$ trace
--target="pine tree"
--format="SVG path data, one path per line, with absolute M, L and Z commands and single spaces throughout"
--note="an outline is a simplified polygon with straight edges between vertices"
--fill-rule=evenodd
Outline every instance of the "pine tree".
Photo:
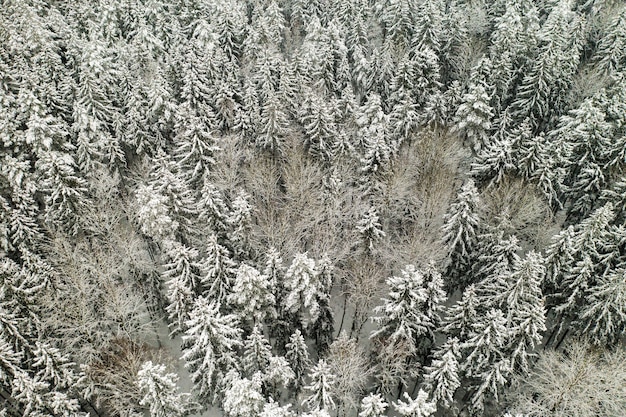
M 294 387 L 297 394 L 300 390 L 304 381 L 305 371 L 309 368 L 310 364 L 309 356 L 307 346 L 304 338 L 299 330 L 296 330 L 291 336 L 286 346 L 286 352 L 285 357 L 289 363 L 295 375 L 294 382 Z
M 193 115 L 186 115 L 183 123 L 176 127 L 178 132 L 174 139 L 176 148 L 174 154 L 178 163 L 182 168 L 185 178 L 191 186 L 196 187 L 202 182 L 202 178 L 206 175 L 215 163 L 215 155 L 221 150 L 215 143 L 214 133 L 210 131 L 210 127 L 203 124 L 202 120 L 198 117 Z
M 310 258 L 305 254 L 297 254 L 285 274 L 285 287 L 287 294 L 284 300 L 284 304 L 283 308 L 287 312 L 300 315 L 300 321 L 305 328 L 318 320 L 320 312 L 320 306 L 318 300 L 318 294 L 320 291 L 320 283 L 317 268 L 314 260 Z
M 541 343 L 543 334 L 546 330 L 545 319 L 545 311 L 542 292 L 542 287 L 545 274 L 544 259 L 538 254 L 531 251 L 522 259 L 514 263 L 512 272 L 506 278 L 506 286 L 497 297 L 505 307 L 507 311 L 507 317 L 512 334 L 509 348 L 512 352 L 510 356 L 511 366 L 518 367 L 524 372 L 528 372 L 529 368 L 528 358 L 531 354 L 530 351 Z
M 556 139 L 565 143 L 566 154 L 562 156 L 567 170 L 566 189 L 566 195 L 573 204 L 569 210 L 569 216 L 573 218 L 582 218 L 591 212 L 598 197 L 607 184 L 604 167 L 607 162 L 605 159 L 612 140 L 612 126 L 606 119 L 605 113 L 590 100 L 585 100 L 579 107 L 560 119 L 559 128 L 555 131 Z
M 623 331 L 626 325 L 626 304 L 624 300 L 626 296 L 626 284 L 625 273 L 623 269 L 618 269 L 612 271 L 604 277 L 599 278 L 597 285 L 588 291 L 586 296 L 585 305 L 579 315 L 579 325 L 581 329 L 580 333 L 584 335 L 593 343 L 600 346 L 605 345 L 611 345 L 617 343 L 620 335 Z
M 183 354 L 181 359 L 185 362 L 185 367 L 190 371 L 192 381 L 200 399 L 204 402 L 209 402 L 213 403 L 218 394 L 216 390 L 220 385 L 221 381 L 229 370 L 238 369 L 237 349 L 242 346 L 241 337 L 242 330 L 238 326 L 238 317 L 232 314 L 224 315 L 219 312 L 221 306 L 202 297 L 197 299 L 194 308 L 189 314 L 190 318 L 186 323 L 187 329 L 183 336 Z
M 330 366 L 321 358 L 316 365 L 311 370 L 309 374 L 310 384 L 304 387 L 309 394 L 302 404 L 307 406 L 311 410 L 319 409 L 328 411 L 335 408 L 335 403 L 332 394 L 336 376 L 333 375 Z
M 371 319 L 381 327 L 371 333 L 370 338 L 382 338 L 392 345 L 406 343 L 412 353 L 416 353 L 418 338 L 429 334 L 433 327 L 433 318 L 426 316 L 425 305 L 428 299 L 428 292 L 425 285 L 423 272 L 408 264 L 401 272 L 401 277 L 390 277 L 385 281 L 389 287 L 389 298 L 382 300 L 384 304 L 375 308 L 374 313 L 381 314 Z
M 507 174 L 514 172 L 516 167 L 515 162 L 513 148 L 513 144 L 509 138 L 503 138 L 492 141 L 479 152 L 475 160 L 472 164 L 470 173 L 475 177 L 483 184 L 487 184 L 491 186 L 502 182 Z
M 78 175 L 75 169 L 75 163 L 72 155 L 55 151 L 50 151 L 42 154 L 35 165 L 40 178 L 39 189 L 45 196 L 44 217 L 51 227 L 60 226 L 64 230 L 73 235 L 77 233 L 79 228 L 78 219 L 82 212 L 89 204 L 86 196 L 87 192 L 87 184 L 84 178 Z
M 454 129 L 462 134 L 464 138 L 468 141 L 474 151 L 478 152 L 489 143 L 489 133 L 492 127 L 491 120 L 493 116 L 493 110 L 490 105 L 490 98 L 484 86 L 477 84 L 471 84 L 467 93 L 463 96 L 462 101 L 456 113 L 453 121 L 455 125 Z
M 203 293 L 203 284 L 202 280 L 203 266 L 199 260 L 199 254 L 197 250 L 193 249 L 174 241 L 166 241 L 165 248 L 165 257 L 168 261 L 163 267 L 162 277 L 168 288 L 168 298 L 170 303 L 167 307 L 172 334 L 176 334 L 184 329 L 184 324 L 188 318 L 188 313 L 193 307 L 193 299 Z
M 412 400 L 407 392 L 403 393 L 406 401 L 399 400 L 393 405 L 401 416 L 412 417 L 428 417 L 434 414 L 437 409 L 436 403 L 427 401 L 428 399 L 428 394 L 420 389 L 416 398 Z
M 599 63 L 599 65 L 605 72 L 609 73 L 622 70 L 626 67 L 626 53 L 623 52 L 626 48 L 626 37 L 624 34 L 626 30 L 626 12 L 623 8 L 619 13 L 613 16 L 608 26 L 605 30 L 604 35 L 600 39 L 597 48 L 597 54 L 595 58 Z
M 258 270 L 251 266 L 242 263 L 237 270 L 232 291 L 227 298 L 230 304 L 239 307 L 242 320 L 248 319 L 255 323 L 262 323 L 266 317 L 276 317 L 275 307 L 275 298 L 271 291 L 269 277 L 261 274 Z
M 455 201 L 450 207 L 444 218 L 444 225 L 442 229 L 444 235 L 443 240 L 446 244 L 448 248 L 450 262 L 447 267 L 447 275 L 454 277 L 459 277 L 468 270 L 470 266 L 469 262 L 473 251 L 477 243 L 477 234 L 479 223 L 478 211 L 480 202 L 477 190 L 471 178 L 462 187 Z
M 189 399 L 187 394 L 179 394 L 177 385 L 178 375 L 171 373 L 166 373 L 165 365 L 153 364 L 152 361 L 146 361 L 137 373 L 137 383 L 142 394 L 142 398 L 139 403 L 143 406 L 149 407 L 150 416 L 161 417 L 181 417 L 187 415 L 189 411 Z
M 260 414 L 266 403 L 261 391 L 261 387 L 262 383 L 260 374 L 256 374 L 250 378 L 252 379 L 235 377 L 230 386 L 224 393 L 224 399 L 222 406 L 227 416 L 232 417 L 246 417 Z
M 434 358 L 430 366 L 424 368 L 425 375 L 424 377 L 425 383 L 435 404 L 440 402 L 444 407 L 449 408 L 452 404 L 454 400 L 454 394 L 461 384 L 460 379 L 460 371 L 459 360 L 461 355 L 460 350 L 460 344 L 458 338 L 451 338 L 434 353 Z
M 370 394 L 363 398 L 361 402 L 361 407 L 359 412 L 358 417 L 381 417 L 384 413 L 388 406 L 388 405 L 380 394 Z
M 243 368 L 246 374 L 251 377 L 257 372 L 265 372 L 267 369 L 270 361 L 271 353 L 271 347 L 268 341 L 263 334 L 260 325 L 255 325 L 252 332 L 246 339 L 243 346 Z
M 458 337 L 462 339 L 466 339 L 472 330 L 474 324 L 478 318 L 478 299 L 476 293 L 475 285 L 473 284 L 467 286 L 463 292 L 462 298 L 446 310 L 446 314 L 441 331 L 451 336 Z
M 366 253 L 370 253 L 374 248 L 374 242 L 379 240 L 385 236 L 385 232 L 383 231 L 379 220 L 379 216 L 375 207 L 371 205 L 370 207 L 363 217 L 357 222 L 356 228 L 361 237 L 363 247 Z
M 222 302 L 227 301 L 227 297 L 231 290 L 233 280 L 236 273 L 236 264 L 232 259 L 230 253 L 227 248 L 218 243 L 218 238 L 214 233 L 208 236 L 206 244 L 206 255 L 203 263 L 205 267 L 206 274 L 203 280 L 208 287 L 208 296 L 218 302 Z

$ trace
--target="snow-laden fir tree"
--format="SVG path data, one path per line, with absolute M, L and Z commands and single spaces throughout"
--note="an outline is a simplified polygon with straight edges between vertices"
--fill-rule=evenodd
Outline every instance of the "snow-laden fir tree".
M 491 186 L 495 184 L 501 183 L 507 174 L 514 172 L 515 168 L 513 150 L 513 142 L 507 137 L 493 140 L 489 143 L 478 152 L 476 159 L 472 164 L 470 173 L 482 184 L 487 184 Z
M 499 292 L 495 299 L 507 311 L 507 319 L 511 334 L 510 338 L 509 359 L 513 367 L 526 373 L 529 369 L 528 360 L 534 348 L 541 343 L 543 334 L 546 330 L 544 301 L 541 289 L 545 275 L 544 261 L 540 254 L 531 251 L 522 259 L 515 262 L 511 273 L 506 276 L 505 286 L 495 290 Z
M 471 404 L 473 409 L 479 411 L 483 409 L 488 394 L 492 394 L 497 400 L 512 371 L 510 362 L 504 350 L 509 342 L 511 336 L 504 313 L 497 309 L 492 309 L 474 325 L 467 341 L 461 344 L 461 348 L 468 353 L 461 365 L 465 376 L 472 379 L 476 382 L 472 388 Z
M 252 212 L 253 208 L 250 203 L 251 196 L 243 190 L 239 190 L 236 195 L 231 204 L 231 210 L 226 220 L 227 223 L 230 227 L 230 232 L 228 235 L 228 241 L 231 246 L 230 248 L 234 255 L 235 259 L 244 259 L 250 257 L 249 253 L 248 236 L 249 230 L 252 220 Z
M 286 294 L 283 306 L 284 310 L 293 314 L 298 314 L 300 322 L 305 328 L 316 322 L 320 314 L 320 306 L 318 300 L 318 294 L 321 290 L 320 285 L 320 279 L 316 263 L 305 253 L 296 255 L 285 274 L 284 283 Z
M 604 168 L 607 163 L 606 157 L 609 153 L 613 132 L 612 125 L 606 119 L 606 113 L 591 100 L 587 99 L 579 107 L 571 111 L 560 119 L 558 128 L 553 134 L 552 140 L 561 142 L 565 151 L 562 157 L 567 173 L 565 188 L 567 198 L 572 202 L 569 212 L 569 216 L 575 218 L 582 218 L 591 212 L 601 192 L 606 186 L 608 181 Z
M 299 392 L 303 384 L 306 373 L 311 364 L 309 357 L 308 349 L 304 338 L 300 331 L 296 329 L 294 333 L 290 336 L 289 341 L 286 346 L 286 350 L 285 357 L 294 373 L 295 377 L 293 382 L 296 393 Z
M 225 238 L 229 227 L 227 221 L 229 213 L 229 209 L 225 201 L 223 193 L 212 183 L 205 178 L 201 191 L 197 206 L 197 210 L 199 214 L 199 219 L 206 225 L 208 229 L 215 233 L 219 238 Z
M 616 344 L 626 325 L 626 271 L 622 269 L 617 269 L 598 279 L 597 285 L 587 291 L 585 305 L 580 312 L 578 321 L 581 329 L 581 333 L 593 343 L 600 346 Z
M 388 406 L 388 404 L 380 394 L 374 394 L 372 393 L 362 399 L 361 404 L 360 411 L 357 417 L 379 417 L 383 416 Z
M 446 314 L 440 331 L 454 337 L 458 337 L 464 339 L 471 333 L 474 324 L 478 318 L 478 314 L 477 310 L 479 309 L 478 300 L 476 293 L 475 285 L 471 284 L 464 289 L 461 299 L 456 302 L 445 310 Z
M 258 372 L 264 372 L 267 370 L 272 353 L 270 344 L 263 334 L 261 326 L 257 324 L 253 329 L 249 336 L 245 340 L 243 346 L 243 355 L 242 366 L 246 375 L 251 377 Z
M 595 59 L 603 70 L 608 73 L 621 70 L 623 71 L 626 66 L 626 35 L 626 10 L 623 9 L 611 18 L 608 27 L 604 28 L 603 35 L 600 39 L 597 48 Z
M 262 386 L 261 374 L 257 373 L 250 378 L 240 378 L 237 374 L 230 380 L 230 385 L 223 394 L 224 398 L 222 403 L 222 407 L 227 416 L 232 417 L 247 417 L 259 414 L 264 407 L 266 402 L 261 390 Z
M 170 216 L 167 198 L 159 193 L 150 185 L 140 185 L 136 191 L 137 218 L 142 233 L 158 242 L 175 239 L 175 234 L 179 228 L 179 223 Z
M 478 191 L 473 181 L 470 178 L 462 187 L 455 200 L 451 205 L 444 218 L 444 224 L 442 230 L 444 235 L 443 240 L 448 249 L 449 263 L 447 267 L 447 275 L 456 278 L 460 277 L 470 269 L 470 258 L 477 243 L 478 228 L 480 223 L 480 218 L 478 213 L 480 202 Z M 450 283 L 449 286 L 455 287 L 457 283 Z
M 428 417 L 434 414 L 437 409 L 436 403 L 432 401 L 428 401 L 428 394 L 424 391 L 420 389 L 415 399 L 411 398 L 408 393 L 404 393 L 405 401 L 399 399 L 393 404 L 395 409 L 401 416 L 410 417 Z
M 263 409 L 259 416 L 260 417 L 294 417 L 295 415 L 290 409 L 292 404 L 288 404 L 284 406 L 281 406 L 270 398 L 270 400 L 265 404 Z
M 78 221 L 83 210 L 88 204 L 87 195 L 87 181 L 77 173 L 74 159 L 71 154 L 54 151 L 43 152 L 37 161 L 36 168 L 39 180 L 38 185 L 39 190 L 44 194 L 45 207 L 44 212 L 45 221 L 52 227 L 58 227 L 72 235 L 77 233 L 79 226 Z
M 382 227 L 378 213 L 374 206 L 370 206 L 368 210 L 364 215 L 357 223 L 356 228 L 360 235 L 363 249 L 367 253 L 371 253 L 374 248 L 374 243 L 385 237 L 385 233 L 382 229 Z
M 493 110 L 490 104 L 490 98 L 483 85 L 477 84 L 470 84 L 468 92 L 463 96 L 461 104 L 457 110 L 453 121 L 456 131 L 460 132 L 476 153 L 489 144 L 489 135 L 492 125 Z
M 242 331 L 239 326 L 238 317 L 233 314 L 224 315 L 219 311 L 221 306 L 202 297 L 197 299 L 194 308 L 189 314 L 189 319 L 186 323 L 187 329 L 183 336 L 183 354 L 181 358 L 185 363 L 185 367 L 190 371 L 195 390 L 202 402 L 214 403 L 219 394 L 216 390 L 220 385 L 221 381 L 229 370 L 235 370 L 239 368 L 239 363 L 237 350 L 242 346 L 241 335 Z
M 496 303 L 495 298 L 499 297 L 501 289 L 506 286 L 505 282 L 506 278 L 513 268 L 513 266 L 519 259 L 517 253 L 521 251 L 517 237 L 513 235 L 503 239 L 503 233 L 499 233 L 495 236 L 491 234 L 481 235 L 481 243 L 477 250 L 478 254 L 474 260 L 472 275 L 474 280 L 476 280 L 476 290 L 481 304 L 483 308 L 488 309 Z
M 205 252 L 206 251 L 204 263 L 206 273 L 204 280 L 208 287 L 207 295 L 212 299 L 218 302 L 226 302 L 231 290 L 236 273 L 236 263 L 232 260 L 230 251 L 218 242 L 218 237 L 214 234 L 207 236 Z
M 262 323 L 266 317 L 271 318 L 276 316 L 275 307 L 275 298 L 271 291 L 269 277 L 260 273 L 256 268 L 242 263 L 237 269 L 232 290 L 227 298 L 230 305 L 237 306 L 242 318 L 242 322 L 249 321 L 255 323 Z
M 434 358 L 430 366 L 424 367 L 424 380 L 430 396 L 436 404 L 440 404 L 447 408 L 451 406 L 454 400 L 454 394 L 461 384 L 460 377 L 461 375 L 459 361 L 461 357 L 460 346 L 459 340 L 455 337 L 446 341 L 434 354 Z
M 149 175 L 149 184 L 156 194 L 163 196 L 166 200 L 166 206 L 170 217 L 179 224 L 178 235 L 185 236 L 192 234 L 191 225 L 191 219 L 197 215 L 195 210 L 196 206 L 193 196 L 188 184 L 182 177 L 179 168 L 173 158 L 162 150 L 159 150 L 152 160 L 153 165 Z
M 151 416 L 158 417 L 182 417 L 188 414 L 190 410 L 189 394 L 179 394 L 177 385 L 178 377 L 175 373 L 166 373 L 165 365 L 157 364 L 153 364 L 152 361 L 146 361 L 141 367 L 137 373 L 137 381 L 142 397 L 140 404 L 148 409 Z
M 214 133 L 210 131 L 210 127 L 205 125 L 199 117 L 192 115 L 186 115 L 182 124 L 177 127 L 178 132 L 174 139 L 176 147 L 174 154 L 185 178 L 191 186 L 196 187 L 201 183 L 203 178 L 215 163 L 215 155 L 221 150 L 215 143 Z
M 186 246 L 178 242 L 167 240 L 164 245 L 164 254 L 167 261 L 163 266 L 163 271 L 161 275 L 166 284 L 168 291 L 168 298 L 169 304 L 166 308 L 171 329 L 173 335 L 185 329 L 185 323 L 188 319 L 188 313 L 193 307 L 193 300 L 203 292 L 203 276 L 204 274 L 202 262 L 199 258 L 199 254 L 197 250 Z
M 424 279 L 424 273 L 412 265 L 407 265 L 401 272 L 401 277 L 394 276 L 387 278 L 386 282 L 389 288 L 388 298 L 381 299 L 384 303 L 373 310 L 377 315 L 371 319 L 381 327 L 371 332 L 370 339 L 382 339 L 387 345 L 394 345 L 406 343 L 412 353 L 417 353 L 418 343 L 418 338 L 429 335 L 433 328 L 433 318 L 427 316 L 425 307 L 429 296 Z
M 332 395 L 336 377 L 332 372 L 330 366 L 321 358 L 316 365 L 311 370 L 308 376 L 310 383 L 304 387 L 308 395 L 305 399 L 302 404 L 310 410 L 315 410 L 317 409 L 329 411 L 335 409 L 335 402 Z

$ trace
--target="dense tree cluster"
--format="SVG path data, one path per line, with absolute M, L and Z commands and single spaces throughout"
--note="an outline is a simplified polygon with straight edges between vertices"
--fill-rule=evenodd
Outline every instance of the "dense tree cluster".
M 624 345 L 626 309 L 626 6 L 619 0 L 79 0 L 0 0 L 0 416 L 109 417 L 220 415 L 231 417 L 530 416 L 626 416 Z

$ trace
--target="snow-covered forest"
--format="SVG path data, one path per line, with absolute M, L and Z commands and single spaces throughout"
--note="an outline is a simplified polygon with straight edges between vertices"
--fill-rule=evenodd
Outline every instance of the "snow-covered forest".
M 615 0 L 0 0 L 0 417 L 369 417 L 392 416 L 421 417 L 625 417 L 626 407 L 626 3 Z

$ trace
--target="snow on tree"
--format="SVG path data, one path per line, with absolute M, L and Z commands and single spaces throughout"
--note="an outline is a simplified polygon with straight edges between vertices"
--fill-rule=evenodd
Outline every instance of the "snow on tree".
M 497 309 L 491 309 L 483 319 L 474 324 L 472 332 L 466 342 L 462 343 L 461 348 L 468 352 L 462 365 L 463 372 L 467 377 L 474 378 L 477 382 L 473 387 L 471 401 L 472 408 L 476 410 L 482 410 L 488 393 L 492 393 L 496 400 L 512 371 L 510 362 L 504 351 L 511 336 L 504 313 Z
M 357 417 L 379 417 L 383 416 L 388 406 L 388 403 L 384 401 L 383 397 L 379 394 L 374 394 L 372 393 L 362 399 L 361 404 L 360 411 Z
M 149 184 L 156 194 L 164 197 L 169 216 L 180 226 L 176 234 L 186 236 L 192 233 L 191 226 L 191 218 L 196 216 L 194 199 L 188 184 L 183 180 L 176 164 L 168 154 L 161 150 L 153 158 L 154 164 L 150 172 Z
M 493 110 L 490 105 L 490 98 L 483 85 L 477 84 L 471 84 L 467 93 L 463 96 L 462 101 L 456 113 L 453 121 L 455 126 L 454 129 L 462 134 L 467 141 L 476 153 L 489 144 L 489 135 L 492 125 L 491 120 L 493 116 Z
M 304 380 L 305 375 L 311 364 L 309 357 L 308 349 L 305 340 L 300 331 L 296 329 L 294 333 L 291 336 L 286 346 L 286 352 L 285 357 L 294 373 L 295 376 L 294 381 L 294 387 L 296 392 L 299 392 Z
M 514 234 L 504 239 L 502 233 L 498 233 L 497 237 L 490 234 L 480 236 L 484 239 L 478 249 L 478 255 L 474 261 L 473 279 L 477 281 L 476 289 L 481 305 L 485 308 L 489 308 L 497 303 L 496 299 L 500 296 L 500 290 L 506 286 L 505 281 L 513 266 L 519 259 L 517 253 L 521 251 L 517 237 Z
M 471 284 L 464 289 L 461 299 L 453 305 L 445 310 L 446 314 L 440 331 L 452 336 L 458 337 L 464 339 L 468 336 L 472 329 L 473 325 L 478 318 L 478 299 L 476 293 L 475 285 Z
M 264 102 L 261 107 L 261 112 L 259 118 L 259 134 L 255 140 L 256 146 L 260 149 L 268 152 L 275 157 L 283 154 L 284 150 L 284 139 L 288 132 L 289 122 L 286 112 L 279 96 L 272 92 Z
M 239 308 L 242 320 L 249 320 L 255 323 L 262 323 L 266 316 L 270 318 L 275 317 L 276 313 L 274 308 L 275 302 L 275 298 L 271 291 L 269 277 L 260 273 L 257 269 L 246 264 L 242 263 L 237 269 L 232 290 L 227 298 L 230 304 Z
M 208 229 L 215 233 L 221 238 L 225 237 L 228 230 L 227 217 L 228 219 L 229 209 L 225 201 L 223 194 L 216 186 L 205 178 L 201 193 L 197 210 L 199 214 L 199 219 L 206 225 Z
M 625 352 L 623 348 L 612 351 L 589 346 L 579 342 L 572 342 L 565 351 L 546 350 L 541 353 L 530 375 L 521 378 L 510 393 L 511 411 L 521 413 L 528 417 L 557 417 L 574 416 L 589 417 L 597 415 L 617 416 L 622 413 L 626 399 L 623 387 L 626 381 Z
M 220 305 L 203 297 L 196 299 L 195 308 L 189 313 L 190 318 L 186 323 L 187 329 L 183 336 L 183 354 L 181 358 L 185 363 L 185 367 L 190 371 L 192 380 L 199 397 L 203 401 L 213 402 L 217 395 L 216 389 L 228 371 L 239 367 L 237 349 L 242 346 L 241 337 L 242 330 L 240 329 L 237 316 L 233 314 L 223 315 L 220 311 Z
M 382 228 L 377 210 L 373 205 L 368 210 L 364 215 L 357 223 L 356 228 L 361 236 L 362 243 L 366 252 L 369 253 L 374 249 L 374 242 L 379 240 L 385 236 L 385 233 Z
M 564 103 L 564 94 L 559 93 L 568 89 L 580 60 L 580 48 L 574 37 L 577 31 L 577 26 L 581 24 L 580 18 L 570 9 L 570 4 L 566 2 L 559 2 L 550 12 L 537 34 L 539 41 L 536 50 L 537 55 L 523 75 L 521 82 L 516 91 L 516 96 L 512 103 L 513 116 L 520 122 L 529 117 L 533 129 L 538 131 L 552 123 L 554 116 L 559 114 L 563 111 Z
M 319 276 L 315 261 L 305 254 L 296 254 L 290 266 L 285 274 L 285 287 L 287 294 L 284 300 L 284 309 L 288 312 L 300 315 L 300 321 L 305 328 L 316 322 L 320 314 L 320 306 L 318 300 L 318 294 L 320 290 L 320 285 Z
M 218 302 L 226 302 L 232 287 L 232 283 L 236 273 L 236 263 L 232 260 L 231 255 L 228 249 L 220 244 L 216 235 L 212 234 L 207 237 L 206 246 L 206 255 L 203 263 L 205 267 L 206 274 L 204 280 L 208 288 L 207 295 Z
M 254 326 L 251 334 L 245 339 L 243 346 L 243 356 L 242 365 L 246 375 L 251 376 L 258 372 L 265 372 L 268 368 L 270 359 L 272 355 L 271 348 L 269 342 L 262 333 L 262 328 L 258 324 Z
M 601 68 L 608 73 L 616 71 L 623 70 L 626 66 L 626 53 L 623 51 L 626 50 L 626 10 L 622 9 L 611 18 L 608 26 L 604 30 L 604 36 L 600 37 L 597 47 L 597 54 L 595 58 L 598 61 Z
M 308 395 L 301 404 L 311 410 L 319 409 L 329 411 L 335 409 L 335 402 L 333 398 L 333 391 L 337 376 L 333 374 L 331 368 L 324 359 L 320 359 L 316 365 L 311 370 L 308 377 L 311 382 L 304 387 Z
M 236 258 L 246 256 L 248 250 L 248 235 L 252 217 L 252 212 L 253 208 L 250 203 L 251 196 L 243 190 L 239 190 L 236 195 L 231 204 L 231 210 L 226 220 L 231 230 L 228 236 L 228 241 L 232 246 L 232 250 Z
M 529 370 L 528 358 L 531 354 L 530 351 L 540 344 L 546 328 L 545 321 L 545 312 L 542 288 L 545 272 L 544 259 L 538 254 L 530 250 L 525 257 L 514 264 L 512 272 L 506 277 L 506 287 L 501 289 L 501 294 L 497 297 L 505 307 L 507 311 L 507 317 L 511 331 L 510 348 L 513 352 L 509 355 L 512 366 L 518 367 L 525 372 Z
M 281 406 L 270 398 L 270 401 L 265 404 L 263 409 L 259 416 L 260 417 L 294 417 L 294 413 L 290 409 L 292 404 L 288 404 L 284 406 Z
M 431 340 L 434 340 L 434 331 L 440 326 L 442 319 L 441 314 L 444 310 L 444 304 L 448 297 L 444 288 L 444 283 L 442 275 L 438 270 L 434 261 L 430 261 L 424 269 L 426 288 L 426 301 L 424 307 L 425 316 L 428 317 L 432 324 L 429 330 Z
M 436 402 L 428 402 L 428 394 L 420 389 L 416 398 L 412 399 L 407 392 L 404 393 L 404 397 L 407 401 L 399 400 L 393 404 L 396 410 L 401 416 L 412 417 L 428 417 L 434 414 L 437 409 Z
M 401 272 L 401 277 L 394 276 L 387 278 L 386 282 L 389 287 L 388 298 L 382 299 L 383 305 L 375 307 L 374 312 L 379 315 L 373 317 L 372 321 L 380 325 L 379 329 L 375 330 L 371 333 L 370 338 L 375 339 L 383 338 L 387 344 L 393 345 L 407 343 L 411 352 L 416 353 L 419 336 L 429 335 L 434 325 L 432 318 L 427 316 L 425 310 L 425 305 L 428 299 L 428 291 L 425 284 L 423 272 L 412 265 L 407 265 Z
M 560 119 L 558 129 L 552 134 L 556 137 L 552 140 L 563 141 L 565 150 L 562 158 L 567 172 L 565 188 L 567 198 L 573 203 L 568 212 L 570 216 L 582 218 L 591 212 L 598 197 L 607 184 L 604 167 L 609 162 L 605 159 L 612 140 L 612 127 L 603 110 L 590 100 L 585 100 L 579 107 L 571 111 Z
M 54 151 L 48 151 L 39 156 L 36 167 L 39 178 L 39 190 L 45 194 L 44 219 L 52 226 L 62 226 L 62 229 L 73 235 L 77 233 L 79 228 L 78 219 L 82 212 L 88 206 L 87 193 L 87 181 L 76 172 L 74 159 L 71 154 Z
M 266 390 L 273 397 L 279 398 L 282 390 L 290 386 L 295 379 L 295 374 L 292 370 L 288 361 L 283 356 L 275 356 L 271 355 L 269 359 L 267 368 L 263 371 L 263 377 Z
M 337 134 L 333 115 L 329 106 L 318 94 L 312 91 L 305 90 L 302 106 L 300 110 L 301 114 L 300 119 L 303 129 L 305 135 L 304 144 L 310 154 L 314 157 L 319 158 L 323 161 L 330 161 L 332 157 L 332 147 L 334 139 Z
M 460 376 L 461 375 L 459 361 L 461 357 L 460 346 L 460 342 L 456 337 L 448 340 L 434 354 L 434 358 L 430 366 L 424 368 L 424 376 L 425 384 L 435 404 L 441 403 L 444 407 L 449 408 L 452 404 L 454 400 L 454 395 L 456 391 L 461 385 Z
M 337 400 L 338 410 L 348 410 L 357 409 L 359 399 L 364 391 L 366 382 L 368 378 L 369 370 L 369 365 L 364 351 L 358 345 L 356 340 L 348 338 L 347 333 L 343 330 L 338 338 L 331 344 L 326 358 L 327 362 L 336 378 L 333 388 L 334 395 L 332 396 Z
M 447 274 L 457 278 L 470 267 L 469 261 L 477 242 L 477 236 L 480 219 L 478 213 L 480 201 L 474 182 L 470 179 L 464 184 L 455 200 L 450 207 L 444 218 L 444 225 L 442 229 L 444 235 L 443 240 L 446 244 L 449 251 L 448 255 L 450 260 L 447 269 Z
M 177 128 L 178 132 L 174 139 L 176 146 L 174 153 L 177 161 L 180 165 L 186 178 L 190 185 L 195 186 L 201 183 L 202 179 L 215 163 L 215 155 L 219 152 L 220 148 L 215 144 L 216 141 L 208 126 L 205 126 L 199 117 L 191 115 L 186 116 L 183 124 Z
M 167 206 L 168 201 L 166 197 L 157 192 L 149 185 L 140 185 L 136 192 L 137 218 L 142 232 L 146 235 L 158 241 L 173 240 L 175 234 L 179 227 L 179 223 L 171 217 Z
M 608 275 L 599 278 L 597 285 L 587 291 L 586 300 L 585 305 L 581 311 L 579 320 L 581 329 L 580 333 L 584 335 L 593 343 L 600 346 L 617 343 L 620 335 L 626 327 L 626 284 L 626 274 L 623 268 L 611 271 Z
M 266 402 L 261 391 L 262 382 L 260 374 L 254 374 L 251 379 L 245 378 L 241 378 L 235 377 L 228 388 L 224 393 L 224 399 L 222 403 L 222 407 L 227 416 L 232 417 L 247 417 L 260 414 L 265 406 Z
M 506 319 L 502 310 L 493 309 L 488 311 L 484 318 L 474 323 L 472 331 L 467 340 L 461 347 L 465 349 L 469 352 L 465 358 L 464 369 L 466 374 L 471 375 L 475 375 L 476 371 L 487 366 L 494 357 L 500 355 L 503 348 L 508 340 L 509 334 Z
M 165 258 L 168 260 L 163 266 L 162 276 L 168 289 L 168 296 L 169 304 L 166 308 L 169 318 L 172 334 L 175 334 L 185 329 L 185 323 L 188 319 L 188 313 L 193 307 L 193 301 L 195 297 L 202 294 L 204 285 L 203 280 L 203 266 L 200 260 L 198 251 L 175 241 L 167 240 L 164 245 Z
M 490 186 L 502 182 L 506 175 L 514 171 L 515 167 L 513 152 L 513 144 L 509 138 L 495 139 L 485 146 L 478 154 L 474 163 L 473 161 L 470 173 L 478 179 L 483 184 L 488 183 Z
M 514 87 L 526 62 L 526 57 L 530 55 L 536 44 L 536 33 L 539 28 L 539 16 L 535 5 L 531 2 L 522 2 L 506 0 L 504 7 L 504 13 L 495 18 L 495 28 L 491 35 L 490 57 L 493 64 L 491 77 L 495 90 L 496 108 L 503 109 L 508 105 L 512 97 Z
M 184 417 L 189 411 L 189 394 L 179 394 L 177 385 L 178 377 L 175 373 L 166 373 L 165 365 L 159 364 L 153 364 L 152 361 L 146 361 L 137 373 L 137 383 L 142 394 L 142 398 L 139 404 L 148 408 L 151 416 L 158 417 Z

